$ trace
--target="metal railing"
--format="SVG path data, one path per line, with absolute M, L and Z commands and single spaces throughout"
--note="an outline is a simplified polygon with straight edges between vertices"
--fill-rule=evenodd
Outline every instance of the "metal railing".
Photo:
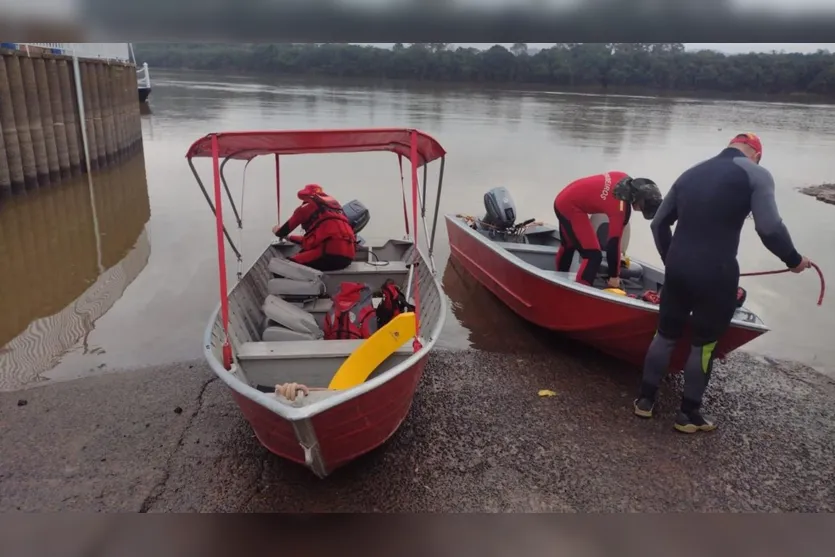
M 139 88 L 150 88 L 151 86 L 149 70 L 147 63 L 143 63 L 142 67 L 137 70 L 137 83 Z

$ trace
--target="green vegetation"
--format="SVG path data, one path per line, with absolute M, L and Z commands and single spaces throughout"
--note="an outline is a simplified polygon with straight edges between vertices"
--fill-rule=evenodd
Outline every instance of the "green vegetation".
M 686 52 L 681 43 L 564 43 L 531 54 L 524 43 L 515 44 L 510 49 L 497 45 L 485 50 L 470 48 L 451 48 L 448 43 L 417 43 L 406 46 L 399 43 L 391 49 L 338 43 L 310 44 L 284 43 L 232 44 L 192 43 L 140 43 L 135 45 L 137 60 L 158 68 L 181 68 L 289 75 L 309 75 L 385 79 L 404 79 L 441 82 L 512 83 L 540 84 L 554 88 L 596 90 L 637 90 L 662 93 L 715 93 L 727 95 L 765 95 L 774 96 L 807 95 L 835 98 L 835 54 L 823 50 L 812 54 L 784 53 L 729 55 L 711 51 Z

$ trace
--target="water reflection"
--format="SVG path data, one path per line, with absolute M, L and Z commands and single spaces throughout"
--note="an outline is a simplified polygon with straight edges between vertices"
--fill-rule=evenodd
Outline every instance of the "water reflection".
M 490 352 L 519 353 L 547 352 L 555 339 L 548 332 L 522 319 L 471 276 L 454 258 L 449 258 L 443 273 L 442 286 L 450 302 L 450 308 L 454 317 L 466 331 L 469 343 L 472 348 Z
M 0 257 L 4 262 L 4 271 L 0 277 L 0 306 L 4 311 L 0 329 L 0 390 L 14 390 L 39 379 L 40 375 L 54 367 L 69 350 L 75 347 L 86 353 L 94 350 L 85 341 L 98 320 L 111 308 L 147 264 L 151 247 L 143 229 L 151 216 L 144 166 L 144 158 L 141 153 L 122 165 L 99 173 L 92 179 L 92 195 L 87 176 L 52 188 L 42 188 L 27 195 L 12 199 L 0 208 Z
M 766 144 L 766 166 L 776 178 L 780 208 L 800 250 L 811 255 L 830 274 L 835 264 L 830 246 L 835 242 L 833 208 L 794 192 L 793 187 L 832 180 L 835 136 L 825 131 L 835 125 L 835 115 L 830 108 L 752 103 L 653 99 L 492 90 L 477 85 L 451 86 L 379 83 L 275 77 L 261 79 L 199 73 L 157 71 L 151 111 L 142 118 L 152 216 L 146 231 L 155 248 L 147 265 L 123 298 L 99 320 L 87 339 L 107 352 L 83 355 L 83 345 L 57 358 L 61 363 L 45 375 L 51 378 L 84 376 L 92 369 L 132 368 L 201 358 L 201 335 L 218 298 L 214 220 L 182 156 L 193 140 L 212 131 L 236 129 L 418 126 L 437 138 L 448 151 L 441 213 L 483 214 L 483 193 L 499 184 L 510 188 L 521 220 L 532 217 L 553 223 L 552 200 L 559 190 L 575 178 L 613 168 L 650 176 L 666 189 L 683 170 L 720 149 L 732 131 L 756 128 Z M 282 163 L 282 216 L 299 203 L 294 192 L 306 183 L 318 181 L 340 200 L 359 199 L 372 211 L 366 238 L 403 235 L 401 190 L 396 158 L 387 153 L 286 158 Z M 835 318 L 830 304 L 814 307 L 816 277 L 807 275 L 746 278 L 750 304 L 773 329 L 750 346 L 772 355 L 831 365 L 835 362 L 835 346 L 830 341 Z M 557 341 L 550 335 L 545 339 L 459 269 L 444 267 L 449 253 L 443 217 L 439 218 L 436 259 L 453 306 L 438 345 L 447 348 L 473 347 L 509 351 L 536 351 Z M 23 254 L 32 251 L 50 225 L 51 214 L 45 210 L 25 220 L 37 225 L 11 229 L 16 241 L 8 245 L 6 228 L 0 229 L 4 262 L 9 256 L 16 280 L 13 290 L 63 288 L 79 282 L 63 301 L 40 311 L 2 321 L 12 337 L 21 333 L 31 320 L 57 313 L 85 291 L 98 276 L 96 256 L 75 255 L 83 281 L 66 268 L 51 277 L 32 267 Z M 233 193 L 246 225 L 240 243 L 246 264 L 263 250 L 276 219 L 273 161 L 261 158 L 248 166 L 245 204 L 241 183 L 243 164 L 227 167 Z M 740 262 L 744 270 L 764 270 L 776 265 L 749 225 L 743 233 Z M 73 209 L 88 229 L 78 240 L 80 223 L 64 223 L 63 237 L 53 237 L 52 257 L 62 257 L 67 242 L 80 241 L 95 253 L 90 210 Z M 659 265 L 648 223 L 635 221 L 630 241 L 631 255 Z M 203 159 L 197 165 L 203 177 L 211 176 L 211 165 Z M 80 202 L 52 200 L 56 211 Z M 102 223 L 103 251 L 107 249 L 109 229 Z M 437 168 L 430 172 L 430 187 L 436 183 Z M 230 254 L 230 275 L 236 266 Z

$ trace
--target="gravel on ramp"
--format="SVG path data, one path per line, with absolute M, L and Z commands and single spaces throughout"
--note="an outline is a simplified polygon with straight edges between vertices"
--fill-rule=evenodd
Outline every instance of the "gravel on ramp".
M 669 377 L 663 388 L 659 416 L 648 422 L 632 416 L 632 400 L 639 377 L 635 369 L 620 369 L 610 360 L 557 348 L 549 353 L 503 354 L 478 351 L 437 351 L 432 355 L 407 420 L 387 444 L 321 481 L 302 467 L 269 454 L 257 441 L 226 390 L 201 361 L 52 384 L 0 396 L 0 510 L 5 511 L 342 511 L 347 512 L 564 511 L 835 511 L 835 381 L 800 366 L 763 360 L 740 352 L 717 366 L 704 405 L 721 423 L 717 432 L 687 436 L 672 429 L 681 377 Z M 538 397 L 539 389 L 553 390 L 554 396 Z

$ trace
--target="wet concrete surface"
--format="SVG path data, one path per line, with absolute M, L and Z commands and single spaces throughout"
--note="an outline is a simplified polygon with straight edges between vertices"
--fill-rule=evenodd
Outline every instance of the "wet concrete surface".
M 51 384 L 0 396 L 0 510 L 5 511 L 366 511 L 835 511 L 835 381 L 806 368 L 738 353 L 716 367 L 705 405 L 720 421 L 719 431 L 687 437 L 671 428 L 681 379 L 673 376 L 664 385 L 659 418 L 646 422 L 630 414 L 638 370 L 621 370 L 610 360 L 569 344 L 555 344 L 549 353 L 488 353 L 476 350 L 434 352 L 407 420 L 387 444 L 321 481 L 304 468 L 274 457 L 259 445 L 224 387 L 200 361 Z M 538 397 L 540 388 L 556 391 L 554 397 Z

